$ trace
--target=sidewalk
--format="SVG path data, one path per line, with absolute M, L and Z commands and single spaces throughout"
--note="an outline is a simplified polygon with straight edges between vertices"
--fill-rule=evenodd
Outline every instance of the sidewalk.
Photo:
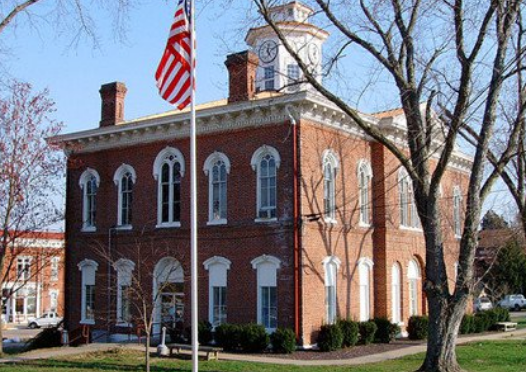
M 382 353 L 373 354 L 349 359 L 335 360 L 294 360 L 290 359 L 238 354 L 220 353 L 220 360 L 225 360 L 251 362 L 286 365 L 307 366 L 356 365 L 374 363 L 398 358 L 423 352 L 426 350 L 426 343 L 420 345 L 407 347 Z M 32 360 L 44 359 L 76 355 L 92 352 L 108 350 L 118 348 L 127 348 L 141 351 L 145 349 L 137 344 L 105 343 L 94 343 L 86 346 L 78 347 L 67 347 L 37 350 L 10 357 L 0 359 L 0 363 L 13 363 Z M 480 335 L 461 336 L 457 341 L 457 345 L 478 341 L 498 340 L 507 339 L 526 339 L 526 328 L 511 332 L 503 332 Z M 151 348 L 151 352 L 156 352 L 156 348 Z

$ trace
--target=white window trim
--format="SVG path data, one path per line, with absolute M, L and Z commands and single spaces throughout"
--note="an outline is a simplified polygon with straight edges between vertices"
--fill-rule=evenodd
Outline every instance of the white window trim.
M 278 210 L 278 179 L 277 181 L 278 176 L 277 172 L 280 167 L 281 159 L 278 151 L 274 147 L 266 145 L 263 145 L 255 151 L 251 159 L 251 167 L 256 173 L 257 184 L 256 187 L 257 200 L 256 207 L 256 216 L 259 216 L 259 212 L 261 205 L 261 196 L 260 173 L 260 167 L 261 159 L 269 153 L 274 159 L 276 166 L 276 217 Z M 278 219 L 277 217 L 271 218 L 264 218 L 256 217 L 255 222 L 258 223 L 267 223 L 277 221 Z
M 156 228 L 167 228 L 180 227 L 181 225 L 180 221 L 162 222 L 162 210 L 161 187 L 161 168 L 165 161 L 167 157 L 174 156 L 180 164 L 180 168 L 181 178 L 183 178 L 185 173 L 185 161 L 182 152 L 175 148 L 167 146 L 166 148 L 160 151 L 156 158 L 154 162 L 153 169 L 153 176 L 157 183 L 157 223 Z M 170 211 L 171 209 L 171 202 L 170 204 Z
M 404 167 L 400 167 L 398 174 L 398 200 L 400 205 L 399 208 L 399 228 L 403 230 L 419 232 L 423 231 L 416 208 L 412 181 Z M 402 196 L 405 196 L 406 202 L 404 209 L 402 209 Z M 401 186 L 402 182 L 406 184 L 406 189 L 404 194 Z M 402 211 L 404 211 L 406 215 L 405 217 L 406 221 L 403 221 L 402 215 Z
M 97 171 L 91 168 L 87 168 L 82 174 L 79 180 L 79 185 L 82 191 L 82 225 L 81 232 L 96 232 L 96 227 L 95 223 L 92 225 L 87 225 L 87 216 L 88 212 L 87 205 L 87 191 L 86 184 L 90 179 L 93 175 L 95 177 L 97 189 L 97 195 L 99 190 L 100 184 L 100 176 Z
M 391 317 L 392 322 L 399 325 L 403 324 L 402 321 L 402 274 L 401 265 L 396 261 L 391 267 L 391 313 L 392 311 Z M 398 272 L 396 277 L 398 289 L 398 293 L 395 293 L 394 287 L 395 275 L 395 271 L 394 270 L 395 266 Z
M 357 262 L 359 276 L 360 298 L 360 312 L 359 317 L 360 321 L 368 321 L 372 315 L 371 306 L 371 290 L 374 285 L 375 284 L 371 282 L 374 277 L 374 273 L 372 272 L 374 263 L 370 258 L 366 257 L 361 257 Z M 361 288 L 362 286 L 360 268 L 365 266 L 368 270 L 368 274 L 367 285 L 368 292 L 365 293 L 367 301 L 365 304 L 362 304 L 363 300 L 361 297 Z M 362 314 L 362 305 L 366 306 L 365 310 L 366 310 L 368 314 Z M 364 315 L 368 315 L 367 320 Z
M 18 256 L 17 259 L 17 265 L 16 278 L 18 282 L 26 282 L 26 284 L 32 279 L 31 274 L 31 268 L 33 261 L 33 257 L 31 256 Z M 26 263 L 27 265 L 27 278 L 23 278 L 20 274 L 19 270 L 18 269 L 18 265 L 20 261 L 22 261 L 25 269 Z M 26 274 L 23 275 L 26 276 Z
M 60 291 L 57 289 L 50 289 L 48 293 L 49 299 L 50 301 L 49 306 L 49 310 L 52 311 L 57 311 L 58 309 L 59 301 L 59 297 Z M 55 309 L 52 308 L 51 303 L 52 295 L 55 295 L 56 297 L 56 305 L 57 305 Z
M 275 267 L 276 273 L 275 272 L 276 278 L 276 292 L 278 291 L 278 275 L 277 271 L 279 270 L 281 265 L 281 261 L 277 258 L 273 256 L 269 255 L 263 255 L 256 258 L 251 261 L 252 268 L 257 271 L 259 265 L 266 263 L 272 264 Z M 264 324 L 261 315 L 262 306 L 261 297 L 261 286 L 258 280 L 257 285 L 257 324 Z M 271 333 L 277 329 L 273 328 L 266 328 L 267 333 Z M 278 297 L 276 293 L 276 298 Z
M 408 302 L 409 307 L 408 308 L 409 316 L 418 315 L 419 313 L 419 304 L 420 302 L 418 296 L 418 285 L 421 278 L 421 269 L 420 264 L 416 258 L 412 258 L 409 262 L 407 271 L 408 289 L 408 296 L 409 304 Z M 415 286 L 415 293 L 411 293 L 411 282 L 414 282 Z M 411 264 L 414 264 L 415 272 L 416 270 L 416 275 L 412 275 Z
M 215 151 L 215 152 L 209 155 L 204 164 L 203 169 L 205 175 L 210 178 L 208 183 L 209 187 L 209 193 L 208 191 L 209 199 L 209 209 L 209 215 L 207 225 L 220 225 L 227 224 L 227 219 L 213 219 L 213 180 L 211 175 L 212 169 L 215 163 L 220 160 L 220 161 L 224 162 L 226 168 L 227 176 L 230 174 L 231 164 L 228 158 L 224 153 Z M 228 176 L 226 181 L 227 195 L 227 201 L 228 199 Z M 228 201 L 226 207 L 228 214 Z
M 81 317 L 80 324 L 87 324 L 91 325 L 95 324 L 95 319 L 86 319 L 86 305 L 85 286 L 84 282 L 83 273 L 84 268 L 89 267 L 93 267 L 95 272 L 95 283 L 96 281 L 96 272 L 98 269 L 98 263 L 92 260 L 88 259 L 84 259 L 84 260 L 80 262 L 77 266 L 81 272 Z
M 373 212 L 371 193 L 372 189 L 371 184 L 373 175 L 371 167 L 369 162 L 365 159 L 361 159 L 358 163 L 357 170 L 357 175 L 359 194 L 359 226 L 367 228 L 371 226 L 372 210 Z M 368 209 L 367 218 L 367 222 L 362 214 L 362 204 L 363 206 L 361 183 L 361 174 L 364 172 L 366 179 L 367 204 L 366 208 Z
M 118 206 L 117 221 L 117 229 L 122 230 L 132 230 L 132 224 L 122 225 L 122 203 L 123 202 L 122 195 L 122 179 L 126 173 L 130 173 L 132 177 L 132 181 L 135 186 L 137 178 L 136 172 L 133 167 L 127 164 L 123 163 L 116 171 L 113 179 L 114 183 L 117 187 L 118 193 L 118 203 L 117 208 Z
M 121 258 L 113 264 L 113 268 L 117 271 L 117 295 L 116 320 L 116 325 L 122 327 L 131 327 L 133 323 L 127 322 L 120 318 L 120 310 L 122 306 L 122 295 L 121 286 L 125 285 L 123 276 L 128 275 L 129 277 L 129 283 L 125 284 L 131 287 L 133 283 L 132 275 L 135 268 L 135 263 L 129 259 L 125 259 Z
M 231 261 L 223 257 L 215 256 L 210 258 L 203 262 L 203 265 L 206 270 L 209 271 L 211 266 L 216 265 L 223 266 L 225 271 L 226 281 L 225 285 L 228 293 L 228 272 L 231 266 Z M 214 286 L 209 276 L 209 287 L 208 285 L 209 293 L 209 311 L 208 315 L 210 324 L 213 324 L 214 316 L 213 312 L 214 308 L 214 297 L 213 288 Z
M 462 222 L 461 214 L 462 196 L 460 186 L 455 186 L 453 189 L 453 226 L 454 234 L 456 239 L 461 239 L 462 226 L 461 222 Z M 456 203 L 458 199 L 458 204 Z
M 333 171 L 332 188 L 332 195 L 334 199 L 332 202 L 332 210 L 330 215 L 325 214 L 325 205 L 323 205 L 323 211 L 324 221 L 329 224 L 337 224 L 336 213 L 337 209 L 336 194 L 336 181 L 338 172 L 340 167 L 340 163 L 338 157 L 332 149 L 326 149 L 322 155 L 322 172 L 324 191 L 324 196 L 326 191 L 325 188 L 325 166 L 327 163 L 331 165 Z
M 53 256 L 50 261 L 50 281 L 58 281 L 60 276 L 60 262 L 61 258 L 58 256 Z M 56 266 L 57 275 L 56 277 L 52 275 L 55 264 Z
M 324 268 L 324 272 L 325 288 L 327 287 L 327 283 L 329 280 L 328 275 L 329 271 L 328 269 L 329 265 L 334 265 L 336 268 L 334 275 L 335 302 L 334 304 L 335 319 L 329 319 L 329 315 L 327 311 L 325 315 L 326 321 L 329 325 L 335 322 L 337 318 L 338 298 L 337 292 L 338 288 L 338 272 L 341 265 L 341 261 L 338 257 L 334 256 L 329 256 L 323 259 L 322 264 Z M 328 309 L 328 304 L 326 304 L 326 305 Z

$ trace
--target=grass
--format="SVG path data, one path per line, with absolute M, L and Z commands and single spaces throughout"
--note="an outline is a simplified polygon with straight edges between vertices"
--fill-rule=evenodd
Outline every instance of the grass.
M 116 350 L 65 358 L 0 365 L 0 371 L 4 372 L 107 372 L 113 371 L 138 372 L 143 371 L 143 357 L 141 353 L 127 350 Z M 485 341 L 459 346 L 457 350 L 458 358 L 461 365 L 465 370 L 473 372 L 524 372 L 526 368 L 526 341 L 497 341 L 493 342 Z M 415 371 L 420 365 L 423 359 L 423 353 L 386 362 L 359 366 L 324 366 L 316 367 L 264 364 L 245 362 L 220 361 L 200 362 L 200 371 L 207 372 L 320 372 L 329 370 L 333 372 L 351 371 L 356 372 L 406 372 Z M 191 362 L 187 360 L 160 358 L 152 358 L 152 372 L 186 372 L 191 371 Z
M 517 328 L 520 329 L 526 328 L 526 315 L 525 313 L 523 317 L 521 313 L 521 317 L 513 319 L 510 320 L 516 322 L 517 322 Z

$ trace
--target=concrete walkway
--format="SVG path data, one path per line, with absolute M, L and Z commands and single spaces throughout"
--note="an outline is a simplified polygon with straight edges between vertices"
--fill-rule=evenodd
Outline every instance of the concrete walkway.
M 374 363 L 394 359 L 423 352 L 426 350 L 426 343 L 419 345 L 402 348 L 385 352 L 347 359 L 337 360 L 294 360 L 290 359 L 239 354 L 220 353 L 220 360 L 226 360 L 287 365 L 308 366 L 352 365 Z M 100 343 L 94 343 L 86 346 L 78 347 L 67 347 L 36 350 L 10 357 L 0 359 L 0 363 L 13 363 L 33 360 L 53 358 L 77 355 L 91 352 L 102 351 L 118 348 L 123 348 L 143 351 L 144 348 L 136 344 Z M 507 332 L 491 333 L 482 335 L 478 334 L 458 337 L 457 345 L 468 343 L 475 341 L 526 339 L 526 328 L 511 332 Z M 156 352 L 156 348 L 151 348 L 151 352 Z

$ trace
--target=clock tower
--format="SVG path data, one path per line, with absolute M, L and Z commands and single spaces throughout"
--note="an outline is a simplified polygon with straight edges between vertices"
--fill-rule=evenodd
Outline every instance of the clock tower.
M 295 60 L 287 51 L 275 33 L 269 25 L 250 29 L 246 37 L 246 42 L 259 57 L 259 64 L 256 74 L 256 91 L 279 91 L 292 92 L 308 88 L 306 84 L 300 84 L 303 74 Z M 319 82 L 322 83 L 322 45 L 329 34 L 325 31 L 310 23 L 309 18 L 313 13 L 313 9 L 297 1 L 292 1 L 283 5 L 270 8 L 270 15 L 289 43 L 313 72 Z

